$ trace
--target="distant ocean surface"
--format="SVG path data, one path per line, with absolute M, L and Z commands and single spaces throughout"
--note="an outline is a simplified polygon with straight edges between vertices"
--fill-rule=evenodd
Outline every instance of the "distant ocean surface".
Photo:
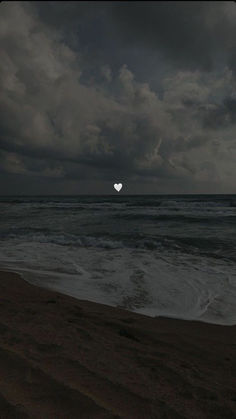
M 151 316 L 164 316 L 185 319 L 197 319 L 206 322 L 229 325 L 236 324 L 236 195 L 191 195 L 163 196 L 153 195 L 131 196 L 118 194 L 109 196 L 74 196 L 0 197 L 0 267 L 21 273 L 27 281 L 44 287 L 53 289 L 78 298 L 120 307 Z

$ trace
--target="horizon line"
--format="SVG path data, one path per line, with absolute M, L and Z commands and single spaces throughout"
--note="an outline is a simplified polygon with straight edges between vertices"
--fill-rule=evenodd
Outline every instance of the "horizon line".
M 103 193 L 99 194 L 94 193 L 94 194 L 64 194 L 0 194 L 0 198 L 3 197 L 14 197 L 16 196 L 21 197 L 32 196 L 36 197 L 45 196 L 51 196 L 49 197 L 55 196 L 59 197 L 60 196 L 76 196 L 127 196 L 168 196 L 173 195 L 171 196 L 182 195 L 197 195 L 195 196 L 204 195 L 223 195 L 221 196 L 230 195 L 236 195 L 236 191 L 235 193 L 147 193 L 133 194 L 129 194 L 121 193 L 121 195 L 118 191 L 116 194 Z

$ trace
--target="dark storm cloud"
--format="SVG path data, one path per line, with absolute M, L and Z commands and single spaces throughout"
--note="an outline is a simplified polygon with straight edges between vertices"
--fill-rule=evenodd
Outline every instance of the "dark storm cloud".
M 215 64 L 215 60 L 224 58 L 225 54 L 229 54 L 228 61 L 234 67 L 233 53 L 235 55 L 236 39 L 235 10 L 235 2 L 205 2 L 197 1 L 189 2 L 161 1 L 157 3 L 147 1 L 138 3 L 134 6 L 133 2 L 126 2 L 125 8 L 121 3 L 117 3 L 112 9 L 112 13 L 123 38 L 124 42 L 143 45 L 147 48 L 151 48 L 155 50 L 161 50 L 163 54 L 174 62 L 181 68 L 212 70 Z M 231 9 L 235 13 L 230 17 Z
M 236 124 L 236 99 L 229 97 L 230 98 L 225 98 L 225 99 L 222 104 L 218 105 L 217 105 L 212 109 L 208 110 L 204 112 L 204 117 L 203 121 L 204 127 L 214 129 L 228 127 L 229 125 Z
M 2 175 L 2 191 L 4 179 L 9 179 L 12 188 L 13 176 L 21 176 L 21 185 L 30 183 L 24 179 L 48 179 L 53 191 L 53 184 L 62 185 L 61 192 L 75 191 L 75 181 L 84 182 L 82 189 L 87 190 L 88 182 L 99 183 L 100 192 L 107 191 L 107 184 L 118 179 L 128 182 L 138 182 L 151 192 L 154 179 L 158 180 L 160 188 L 175 186 L 178 178 L 182 188 L 218 180 L 228 187 L 232 187 L 235 168 L 232 147 L 235 140 L 235 98 L 232 67 L 226 65 L 232 57 L 235 38 L 229 39 L 234 32 L 232 2 L 219 2 L 214 8 L 210 2 L 199 3 L 147 2 L 134 3 L 98 2 L 11 2 L 1 4 L 0 25 L 0 90 L 0 167 Z M 159 73 L 159 67 L 150 64 L 159 60 L 163 70 L 168 62 L 168 72 Z M 156 61 L 148 60 L 153 55 L 157 56 Z M 152 88 L 152 84 L 158 86 L 160 90 Z M 226 174 L 231 170 L 231 178 Z
M 121 2 L 103 2 L 85 1 L 83 2 L 33 2 L 31 6 L 43 21 L 55 29 L 63 30 L 64 37 L 86 53 L 87 62 L 95 63 L 103 60 L 111 63 L 116 66 L 123 65 L 122 59 L 126 59 L 129 65 L 137 63 L 135 51 L 141 49 L 143 56 L 148 51 L 153 55 L 161 54 L 175 66 L 182 69 L 202 69 L 208 71 L 225 61 L 235 73 L 236 69 L 235 56 L 236 43 L 235 2 L 229 1 L 225 2 L 197 1 L 190 2 L 170 1 L 161 1 L 157 2 L 149 1 L 138 2 L 126 1 L 125 4 Z M 145 60 L 146 68 L 150 64 Z M 91 72 L 93 67 L 88 66 Z
M 69 1 L 57 2 L 32 2 L 30 7 L 39 18 L 41 22 L 43 22 L 54 30 L 60 33 L 62 37 L 70 47 L 75 48 L 80 54 L 80 64 L 83 69 L 83 79 L 89 78 L 97 80 L 99 73 L 96 68 L 98 64 L 103 65 L 109 63 L 113 65 L 120 66 L 120 61 L 118 57 L 120 52 L 119 34 L 115 35 L 114 26 L 110 14 L 111 9 L 113 6 L 112 2 L 94 1 L 83 1 L 73 2 Z

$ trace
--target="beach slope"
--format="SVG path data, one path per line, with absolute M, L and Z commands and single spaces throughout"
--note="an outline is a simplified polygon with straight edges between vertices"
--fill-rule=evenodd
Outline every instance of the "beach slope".
M 64 295 L 28 284 L 15 273 L 0 272 L 0 418 L 86 419 L 113 418 L 143 419 L 160 418 L 236 418 L 236 326 L 220 326 L 198 322 L 161 318 L 151 318 L 124 310 L 90 302 L 78 300 Z

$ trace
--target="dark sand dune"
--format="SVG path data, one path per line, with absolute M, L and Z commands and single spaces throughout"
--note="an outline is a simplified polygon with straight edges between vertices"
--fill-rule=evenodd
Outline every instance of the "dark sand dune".
M 236 326 L 229 327 L 161 318 L 155 319 L 102 305 L 78 300 L 28 284 L 15 274 L 0 273 L 0 419 L 11 418 L 69 419 L 116 418 L 140 419 L 163 418 L 236 418 Z

